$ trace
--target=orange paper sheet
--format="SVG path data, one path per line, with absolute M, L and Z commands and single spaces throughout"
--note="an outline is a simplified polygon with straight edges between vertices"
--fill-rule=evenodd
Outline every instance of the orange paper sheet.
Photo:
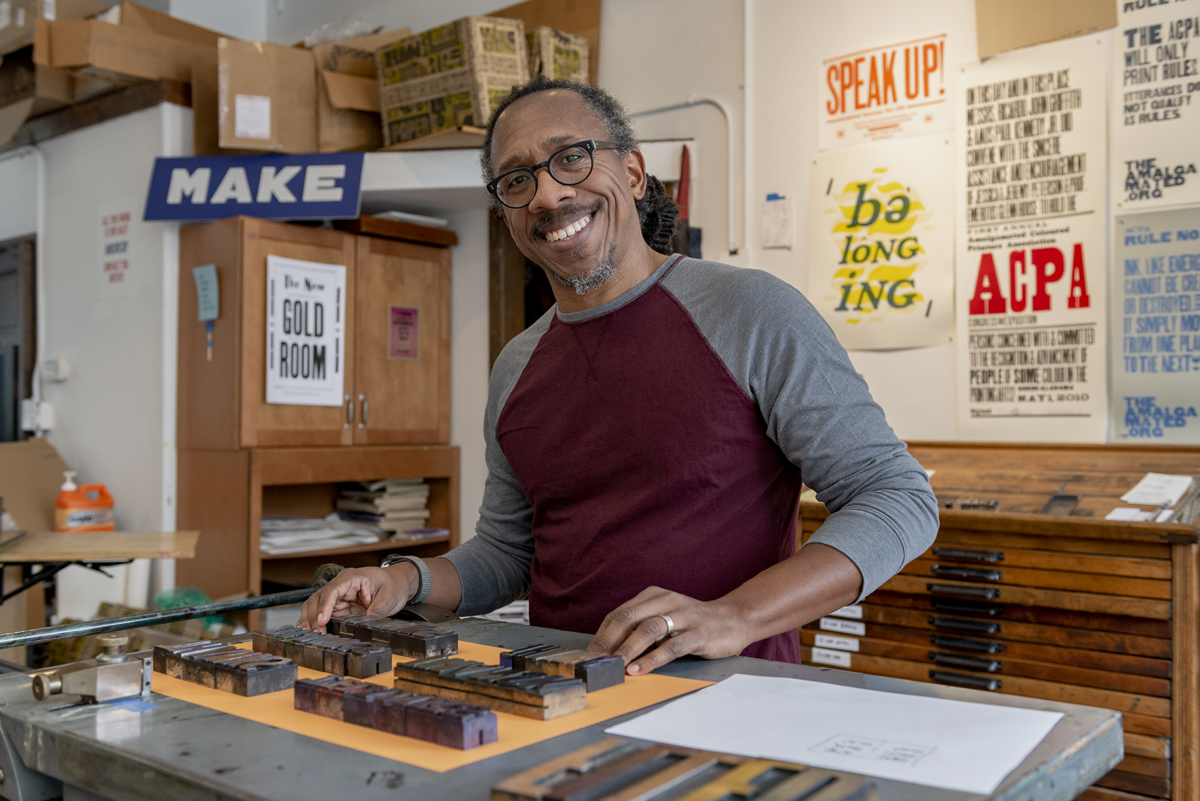
M 710 682 L 655 675 L 627 677 L 624 684 L 587 694 L 588 709 L 548 721 L 541 721 L 498 712 L 498 740 L 494 743 L 464 751 L 325 718 L 294 709 L 294 693 L 290 690 L 247 698 L 186 682 L 155 673 L 153 677 L 153 692 L 334 744 L 438 772 L 443 772 L 543 741 L 671 699 L 705 686 Z M 499 664 L 500 649 L 461 641 L 459 657 L 488 664 Z M 391 673 L 373 677 L 367 681 L 384 686 L 392 686 Z M 319 678 L 327 674 L 299 667 L 299 678 Z M 410 661 L 393 657 L 393 664 Z

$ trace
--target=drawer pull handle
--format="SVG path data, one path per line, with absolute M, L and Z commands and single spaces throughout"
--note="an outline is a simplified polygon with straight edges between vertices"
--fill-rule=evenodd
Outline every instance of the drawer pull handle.
M 928 658 L 937 664 L 964 669 L 985 672 L 996 672 L 1002 670 L 1002 663 L 997 660 L 983 659 L 975 657 L 935 652 L 929 652 Z
M 366 427 L 368 423 L 368 415 L 369 409 L 367 400 L 365 394 L 359 394 L 359 400 L 362 406 L 361 421 L 358 426 L 359 430 Z
M 930 567 L 931 573 L 935 576 L 970 580 L 1001 581 L 1003 577 L 1003 571 L 996 569 L 974 568 L 935 564 Z
M 999 597 L 999 590 L 992 587 L 973 587 L 927 583 L 927 591 L 936 595 L 946 595 L 993 600 Z
M 949 548 L 936 546 L 931 549 L 934 556 L 940 558 L 993 563 L 1003 561 L 1005 557 L 1003 552 L 991 551 L 984 551 Z
M 991 691 L 997 691 L 1002 687 L 1002 683 L 999 679 L 957 674 L 934 670 L 929 670 L 929 678 L 935 682 Z
M 929 616 L 928 623 L 936 628 L 943 628 L 991 634 L 999 634 L 1001 630 L 1001 624 L 993 622 L 969 620 L 936 616 Z
M 932 597 L 929 602 L 934 610 L 962 614 L 982 616 L 995 616 L 1003 613 L 1005 607 L 1001 604 L 992 604 L 962 600 L 947 599 Z
M 959 637 L 953 637 L 934 634 L 930 636 L 930 641 L 934 646 L 983 652 L 990 654 L 1001 653 L 1006 649 L 1002 642 L 981 640 Z

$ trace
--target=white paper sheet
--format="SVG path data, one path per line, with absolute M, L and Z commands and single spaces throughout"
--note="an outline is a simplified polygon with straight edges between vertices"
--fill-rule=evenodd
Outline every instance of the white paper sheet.
M 1157 505 L 1167 504 L 1168 507 L 1173 507 L 1190 487 L 1192 480 L 1190 476 L 1182 475 L 1159 474 L 1151 472 L 1146 474 L 1133 489 L 1121 496 L 1121 500 L 1132 504 Z
M 610 729 L 606 733 L 701 749 L 781 760 L 977 794 L 990 794 L 1048 733 L 1063 715 L 1058 713 L 866 690 L 794 679 L 738 675 Z
M 1151 520 L 1154 516 L 1154 512 L 1145 511 L 1135 507 L 1117 507 L 1107 514 L 1105 520 L 1127 521 L 1134 522 Z

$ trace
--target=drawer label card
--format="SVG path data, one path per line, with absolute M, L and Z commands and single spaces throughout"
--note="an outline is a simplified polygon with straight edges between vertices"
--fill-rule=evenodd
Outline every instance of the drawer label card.
M 419 328 L 418 324 L 419 310 L 415 308 L 396 306 L 389 306 L 389 345 L 388 358 L 392 360 L 416 360 L 419 356 Z
M 815 645 L 820 648 L 824 648 L 855 652 L 859 652 L 859 644 L 857 639 L 846 637 L 840 637 L 821 634 L 815 635 Z
M 866 633 L 865 623 L 856 622 L 827 617 L 822 617 L 819 622 L 819 628 L 822 630 L 854 635 L 863 637 Z
M 861 606 L 855 605 L 843 607 L 841 609 L 828 613 L 834 617 L 862 620 L 863 616 L 863 611 Z
M 812 660 L 813 664 L 823 664 L 847 668 L 851 668 L 851 655 L 845 651 L 830 650 L 814 647 L 812 650 Z

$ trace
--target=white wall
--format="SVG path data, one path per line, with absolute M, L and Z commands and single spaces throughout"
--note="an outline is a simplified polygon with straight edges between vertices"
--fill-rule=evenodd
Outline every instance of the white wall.
M 35 157 L 27 149 L 0 155 L 0 241 L 31 234 L 36 231 L 37 174 Z
M 257 41 L 268 40 L 267 21 L 269 0 L 169 0 L 169 13 L 173 16 L 235 38 Z M 326 8 L 325 14 L 336 13 L 334 4 L 322 3 L 311 3 L 316 6 Z

